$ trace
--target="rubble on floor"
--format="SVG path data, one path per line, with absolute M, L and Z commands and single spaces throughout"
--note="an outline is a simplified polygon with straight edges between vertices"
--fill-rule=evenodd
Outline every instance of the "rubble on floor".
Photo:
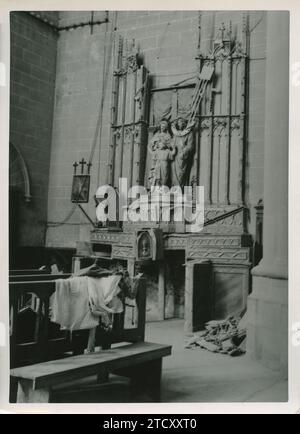
M 231 356 L 238 356 L 244 354 L 246 351 L 246 315 L 241 316 L 230 316 L 223 320 L 216 320 L 210 321 L 205 324 L 205 330 L 194 333 L 194 336 L 188 338 L 185 348 L 194 349 L 199 348 L 203 348 L 213 352 L 217 352 L 223 354 L 228 354 Z

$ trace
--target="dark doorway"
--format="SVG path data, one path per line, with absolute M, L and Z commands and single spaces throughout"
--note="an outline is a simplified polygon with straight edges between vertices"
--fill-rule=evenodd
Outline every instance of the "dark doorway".
M 193 291 L 193 331 L 202 330 L 204 327 L 206 322 L 212 319 L 211 317 L 212 307 L 211 282 L 212 271 L 211 269 L 211 265 L 208 261 L 207 263 L 198 263 L 194 264 L 193 283 L 194 290 Z

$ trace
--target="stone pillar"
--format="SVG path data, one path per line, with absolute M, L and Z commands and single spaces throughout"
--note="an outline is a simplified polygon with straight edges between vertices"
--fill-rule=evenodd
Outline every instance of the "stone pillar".
M 130 277 L 134 277 L 135 271 L 135 259 L 130 258 L 130 259 L 127 260 L 127 270 Z
M 160 262 L 159 266 L 158 285 L 158 319 L 160 320 L 164 320 L 165 318 L 165 264 L 164 262 Z
M 264 175 L 264 208 L 263 231 L 263 257 L 259 264 L 252 270 L 253 280 L 253 292 L 248 298 L 248 313 L 247 352 L 254 358 L 269 367 L 287 373 L 288 357 L 288 283 L 287 278 L 288 266 L 287 262 L 288 254 L 288 121 L 289 99 L 289 17 L 288 12 L 267 12 L 266 69 L 265 118 Z
M 193 292 L 194 288 L 193 281 L 194 263 L 189 262 L 191 263 L 186 263 L 185 272 L 185 312 L 184 316 L 185 320 L 184 327 L 184 331 L 186 335 L 192 334 L 194 330 L 193 327 L 193 316 L 194 312 L 193 307 Z

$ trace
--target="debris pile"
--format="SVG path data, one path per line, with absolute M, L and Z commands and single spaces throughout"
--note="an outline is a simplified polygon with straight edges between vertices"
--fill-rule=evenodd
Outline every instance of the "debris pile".
M 223 354 L 228 354 L 231 356 L 238 356 L 244 354 L 246 351 L 246 327 L 245 314 L 242 318 L 239 316 L 230 316 L 223 320 L 216 320 L 210 321 L 205 324 L 205 330 L 195 333 L 192 337 L 188 337 L 188 341 L 185 347 L 190 349 L 203 348 L 213 352 L 217 352 Z

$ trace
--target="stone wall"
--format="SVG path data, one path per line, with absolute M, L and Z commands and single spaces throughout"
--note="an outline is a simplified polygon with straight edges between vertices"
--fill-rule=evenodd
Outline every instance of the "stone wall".
M 28 169 L 30 181 L 32 200 L 27 205 L 22 197 L 16 223 L 18 227 L 13 227 L 14 232 L 18 230 L 20 246 L 44 246 L 47 216 L 47 205 L 52 125 L 55 79 L 56 73 L 56 54 L 57 34 L 51 27 L 25 12 L 12 12 L 10 17 L 11 33 L 11 58 L 10 81 L 11 85 L 10 102 L 10 142 L 17 146 L 23 157 Z M 47 18 L 55 21 L 57 14 L 48 11 Z M 17 174 L 11 173 L 12 178 Z M 17 169 L 11 167 L 12 172 Z

